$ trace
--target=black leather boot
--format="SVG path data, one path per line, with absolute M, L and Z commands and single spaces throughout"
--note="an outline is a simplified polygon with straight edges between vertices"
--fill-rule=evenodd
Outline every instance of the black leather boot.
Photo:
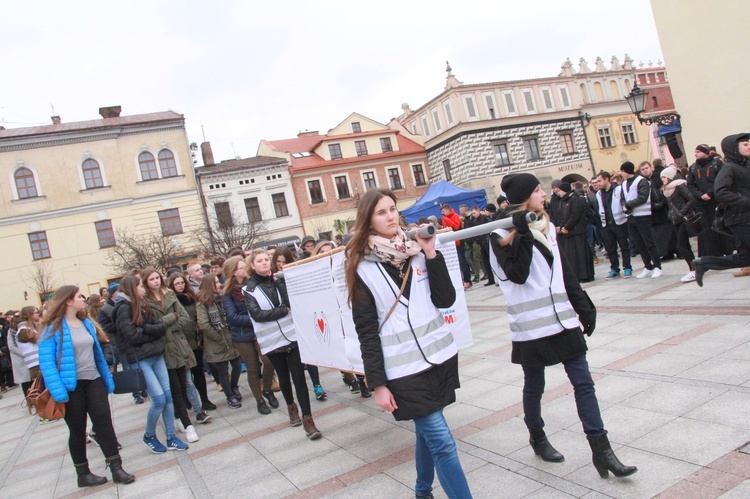
M 542 429 L 537 431 L 530 431 L 530 438 L 529 442 L 536 455 L 540 456 L 544 461 L 551 462 L 561 462 L 564 460 L 564 456 L 555 449 L 549 442 L 544 431 Z
M 263 392 L 263 396 L 267 399 L 269 405 L 274 409 L 279 407 L 279 403 L 273 392 L 274 391 L 269 390 Z
M 88 461 L 74 465 L 77 475 L 77 481 L 78 487 L 86 487 L 102 485 L 108 481 L 106 477 L 98 476 L 90 472 Z
M 610 470 L 616 477 L 624 477 L 629 476 L 637 472 L 637 467 L 623 465 L 616 456 L 613 451 L 606 435 L 589 441 L 590 446 L 592 450 L 592 462 L 602 478 L 608 478 Z
M 128 484 L 135 481 L 135 476 L 124 471 L 122 467 L 122 460 L 119 454 L 117 455 L 105 458 L 107 465 L 110 469 L 112 474 L 113 481 L 116 483 Z

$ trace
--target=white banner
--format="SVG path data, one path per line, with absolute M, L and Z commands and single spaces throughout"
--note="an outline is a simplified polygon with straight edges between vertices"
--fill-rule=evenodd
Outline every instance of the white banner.
M 290 301 L 292 316 L 297 328 L 301 358 L 304 363 L 364 374 L 359 343 L 353 321 L 351 309 L 347 301 L 348 293 L 345 276 L 345 252 L 341 251 L 334 254 L 283 269 Z M 453 285 L 456 290 L 456 301 L 452 307 L 441 310 L 459 349 L 473 345 L 471 329 L 455 243 L 436 244 L 437 249 L 444 255 Z

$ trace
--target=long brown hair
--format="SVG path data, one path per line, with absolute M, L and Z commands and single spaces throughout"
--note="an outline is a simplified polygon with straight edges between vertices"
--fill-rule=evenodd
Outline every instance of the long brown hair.
M 208 308 L 214 305 L 214 296 L 216 292 L 215 286 L 218 278 L 216 275 L 209 273 L 202 278 L 197 296 L 197 301 L 202 304 L 207 308 Z
M 125 277 L 120 281 L 118 290 L 130 298 L 131 313 L 132 317 L 131 324 L 138 326 L 143 325 L 143 315 L 151 315 L 151 310 L 146 301 L 138 296 L 138 285 L 141 284 L 141 280 L 138 276 L 130 275 Z
M 102 301 L 102 297 L 98 294 L 93 294 L 89 296 L 88 303 L 88 308 L 89 316 L 92 320 L 96 320 L 99 312 L 103 305 Z
M 276 265 L 278 256 L 283 256 L 285 259 L 285 265 L 294 262 L 295 258 L 291 250 L 286 246 L 280 246 L 275 250 L 273 258 L 271 264 L 272 272 L 277 273 L 279 270 Z
M 79 287 L 72 285 L 65 285 L 58 289 L 52 299 L 42 324 L 43 330 L 50 326 L 49 335 L 58 330 L 62 331 L 62 321 L 65 316 L 68 304 L 66 303 L 75 298 L 79 293 Z M 82 321 L 87 316 L 85 308 L 77 313 L 77 317 Z
M 162 304 L 164 300 L 164 292 L 167 288 L 163 277 L 161 273 L 153 267 L 150 266 L 145 268 L 140 271 L 140 278 L 143 285 L 145 289 L 147 296 L 156 302 Z M 158 299 L 150 288 L 147 283 L 149 276 L 154 273 L 158 274 L 160 279 L 160 285 L 161 295 Z
M 390 197 L 396 204 L 397 200 L 393 192 L 387 189 L 378 188 L 367 191 L 361 199 L 358 207 L 353 230 L 354 234 L 346 246 L 346 277 L 348 288 L 348 300 L 350 304 L 354 296 L 356 286 L 357 269 L 365 254 L 365 250 L 368 248 L 369 238 L 372 231 L 370 225 L 371 220 L 376 206 L 383 197 Z
M 240 261 L 244 261 L 244 256 L 233 256 L 224 261 L 222 270 L 225 280 L 221 293 L 222 296 L 228 294 L 235 285 L 242 284 L 236 282 L 234 274 L 237 270 Z
M 169 277 L 167 281 L 167 287 L 174 291 L 177 296 L 181 295 L 185 295 L 192 299 L 194 302 L 197 301 L 197 296 L 193 289 L 190 285 L 188 281 L 188 277 L 184 273 L 180 272 L 173 272 Z M 185 284 L 184 292 L 179 293 L 177 292 L 174 286 L 174 281 L 178 278 L 182 278 Z

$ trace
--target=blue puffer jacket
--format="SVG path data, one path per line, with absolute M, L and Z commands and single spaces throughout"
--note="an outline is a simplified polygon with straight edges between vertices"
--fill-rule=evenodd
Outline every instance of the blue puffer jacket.
M 247 310 L 244 300 L 236 300 L 232 297 L 230 292 L 222 297 L 222 304 L 231 333 L 233 343 L 248 343 L 256 341 L 256 337 L 250 316 Z
M 39 366 L 44 377 L 45 384 L 51 395 L 56 402 L 67 402 L 69 398 L 68 392 L 76 390 L 77 382 L 77 375 L 74 349 L 68 325 L 65 318 L 62 318 L 62 352 L 59 373 L 57 367 L 57 360 L 60 349 L 60 331 L 48 327 L 43 331 L 39 345 Z M 107 363 L 100 344 L 97 338 L 95 329 L 90 319 L 84 319 L 83 324 L 94 339 L 94 357 L 97 369 L 109 392 L 112 393 L 114 389 L 114 383 L 108 368 Z

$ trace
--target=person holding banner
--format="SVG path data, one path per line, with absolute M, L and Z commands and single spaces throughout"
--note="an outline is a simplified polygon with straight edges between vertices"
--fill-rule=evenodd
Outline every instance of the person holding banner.
M 308 438 L 315 441 L 323 435 L 316 427 L 311 412 L 310 401 L 304 374 L 304 367 L 302 363 L 298 346 L 296 330 L 290 311 L 289 298 L 287 294 L 284 278 L 275 279 L 271 271 L 271 260 L 266 250 L 254 249 L 247 260 L 253 272 L 247 283 L 242 289 L 246 306 L 252 320 L 255 333 L 262 353 L 270 359 L 275 368 L 283 396 L 286 402 L 291 426 L 303 426 Z M 302 417 L 300 420 L 299 409 L 292 394 L 292 382 L 302 410 Z
M 582 290 L 577 277 L 559 251 L 555 226 L 550 223 L 544 209 L 546 194 L 535 176 L 527 173 L 506 175 L 500 184 L 508 200 L 514 207 L 512 213 L 513 229 L 495 229 L 490 238 L 492 252 L 491 263 L 505 297 L 512 340 L 511 362 L 522 366 L 524 373 L 523 402 L 524 420 L 529 431 L 531 447 L 544 461 L 561 462 L 565 457 L 551 446 L 544 431 L 544 422 L 541 415 L 541 401 L 545 385 L 545 367 L 562 363 L 574 390 L 578 413 L 593 454 L 593 463 L 602 478 L 607 478 L 610 470 L 617 477 L 629 476 L 638 471 L 636 467 L 623 465 L 614 454 L 607 437 L 594 389 L 594 384 L 586 358 L 587 345 L 583 335 L 592 335 L 596 324 L 596 309 L 586 293 Z M 536 213 L 537 221 L 530 222 L 526 219 L 530 211 Z
M 457 454 L 456 445 L 443 414 L 443 408 L 455 401 L 455 389 L 459 387 L 457 346 L 439 308 L 451 307 L 457 298 L 443 255 L 435 250 L 435 238 L 409 240 L 400 226 L 395 194 L 385 189 L 372 189 L 363 196 L 358 207 L 354 234 L 347 246 L 346 278 L 356 331 L 359 339 L 366 378 L 379 406 L 392 414 L 396 420 L 414 420 L 416 432 L 415 462 L 417 473 L 415 489 L 417 499 L 431 497 L 435 471 L 446 494 L 451 498 L 470 498 L 471 493 Z

